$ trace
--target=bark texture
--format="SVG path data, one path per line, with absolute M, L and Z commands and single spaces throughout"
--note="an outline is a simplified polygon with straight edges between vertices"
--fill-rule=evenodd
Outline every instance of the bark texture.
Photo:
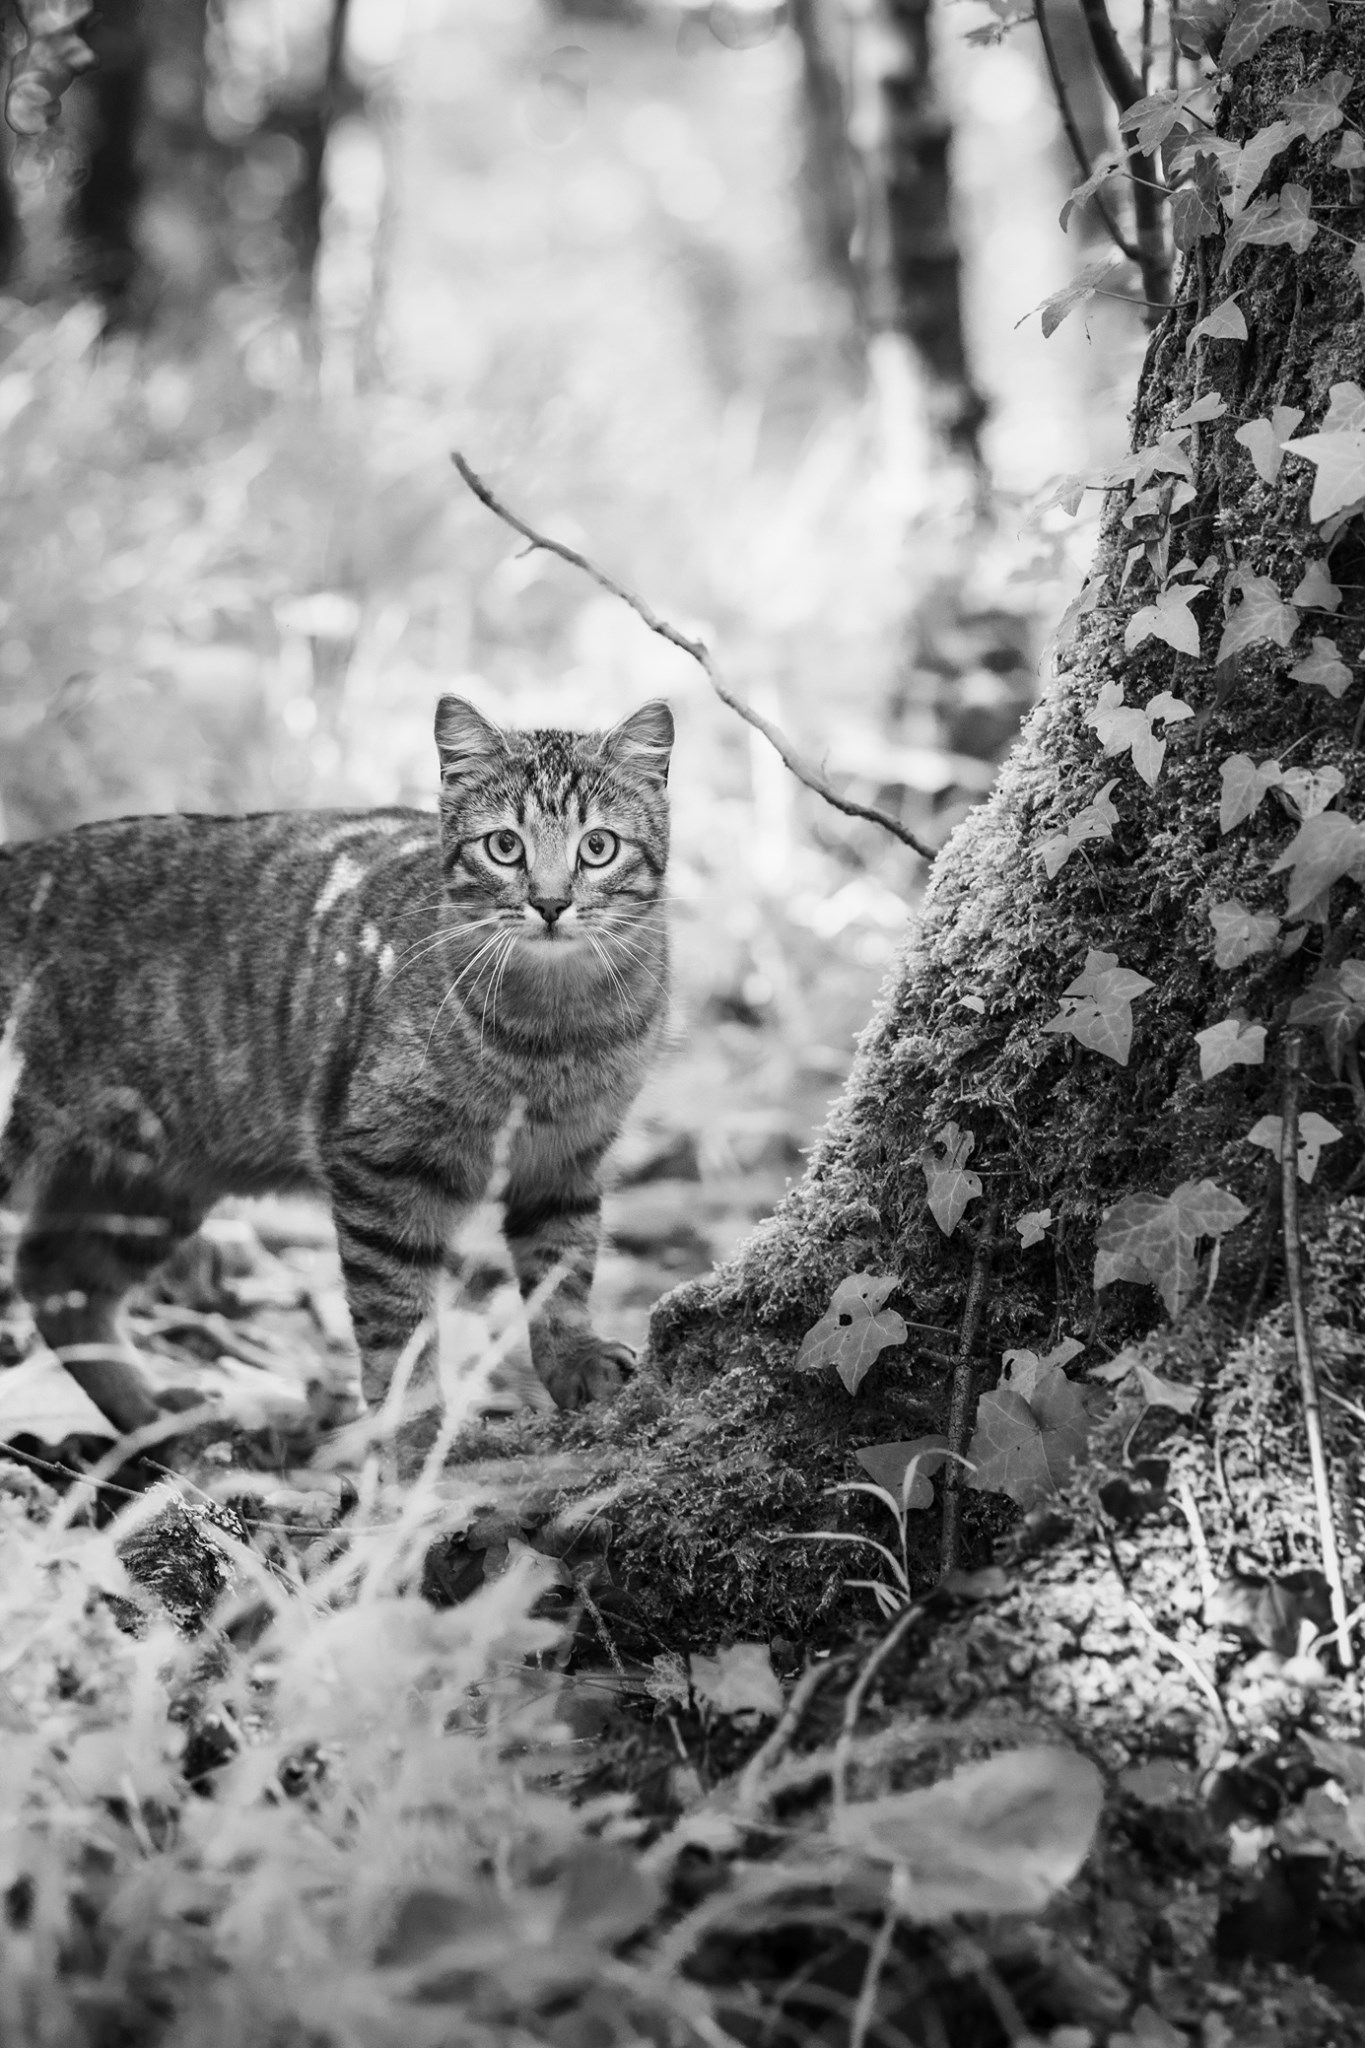
M 1236 1193 L 1253 1213 L 1225 1243 L 1212 1308 L 1239 1314 L 1266 1277 L 1276 1287 L 1274 1160 L 1244 1141 L 1257 1117 L 1280 1108 L 1276 1068 L 1240 1067 L 1205 1083 L 1193 1034 L 1235 1012 L 1272 1025 L 1319 964 L 1361 949 L 1361 895 L 1349 882 L 1333 893 L 1331 926 L 1314 926 L 1293 956 L 1263 955 L 1230 972 L 1214 965 L 1210 906 L 1229 899 L 1284 914 L 1284 878 L 1268 872 L 1295 825 L 1274 803 L 1225 836 L 1219 830 L 1220 764 L 1235 752 L 1346 772 L 1345 808 L 1359 803 L 1358 684 L 1337 701 L 1287 675 L 1325 621 L 1308 616 L 1291 649 L 1254 645 L 1221 674 L 1212 665 L 1229 593 L 1202 600 L 1204 659 L 1180 658 L 1154 639 L 1126 654 L 1124 625 L 1155 590 L 1145 566 L 1122 581 L 1133 534 L 1121 524 L 1128 491 L 1113 492 L 1091 588 L 1097 593 L 989 800 L 965 822 L 938 860 L 919 927 L 865 1034 L 852 1078 L 797 1189 L 726 1267 L 665 1297 L 653 1318 L 652 1358 L 674 1401 L 692 1401 L 688 1436 L 642 1413 L 622 1423 L 649 1468 L 650 1501 L 628 1503 L 616 1537 L 617 1572 L 658 1594 L 661 1568 L 714 1620 L 807 1618 L 834 1600 L 849 1554 L 769 1545 L 774 1528 L 835 1526 L 821 1488 L 856 1475 L 855 1447 L 942 1425 L 947 1405 L 942 1353 L 952 1349 L 973 1256 L 966 1226 L 946 1239 L 928 1213 L 921 1159 L 927 1138 L 950 1121 L 972 1131 L 986 1195 L 1004 1217 L 982 1344 L 1041 1348 L 1062 1331 L 1115 1344 L 1162 1319 L 1154 1291 L 1129 1283 L 1093 1291 L 1094 1233 L 1105 1209 L 1125 1195 L 1207 1178 Z M 1135 414 L 1135 447 L 1153 443 L 1195 398 L 1217 390 L 1228 410 L 1192 435 L 1196 499 L 1175 517 L 1172 556 L 1218 554 L 1290 592 L 1324 547 L 1308 520 L 1309 465 L 1289 457 L 1272 485 L 1259 482 L 1235 429 L 1280 404 L 1303 408 L 1306 433 L 1322 418 L 1333 382 L 1359 377 L 1365 346 L 1361 293 L 1345 244 L 1365 227 L 1330 137 L 1293 146 L 1279 175 L 1310 186 L 1316 215 L 1334 224 L 1300 256 L 1282 248 L 1244 249 L 1220 277 L 1217 238 L 1186 262 L 1175 303 L 1150 344 Z M 794 1352 L 843 1276 L 866 1267 L 903 1278 L 891 1306 L 945 1332 L 884 1353 L 854 1398 L 828 1372 L 796 1376 Z M 1280 31 L 1234 77 L 1221 126 L 1239 142 L 1276 117 L 1282 95 L 1338 67 L 1365 78 L 1365 18 L 1344 8 L 1328 38 Z M 1042 1029 L 1093 948 L 1150 978 L 1126 1068 Z M 1175 727 L 1156 788 L 1140 781 L 1126 754 L 1105 757 L 1087 720 L 1105 683 L 1119 681 L 1132 705 L 1171 689 L 1197 716 Z M 1358 662 L 1365 625 L 1365 555 L 1355 522 L 1334 543 L 1331 573 L 1346 597 L 1330 628 L 1347 662 Z M 1047 879 L 1038 848 L 1114 778 L 1119 825 Z M 1329 1151 L 1308 1200 L 1308 1232 L 1339 1195 L 1359 1156 L 1359 1138 Z M 1236 290 L 1250 338 L 1187 345 L 1194 324 Z M 1309 1104 L 1346 1126 L 1350 1111 L 1314 1045 Z M 1049 1205 L 1060 1220 L 1043 1244 L 1020 1251 L 1009 1220 Z M 967 1495 L 968 1547 L 1000 1522 L 998 1502 Z

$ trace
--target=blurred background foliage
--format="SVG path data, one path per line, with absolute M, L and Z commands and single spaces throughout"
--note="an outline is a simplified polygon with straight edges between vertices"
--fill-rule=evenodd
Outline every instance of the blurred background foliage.
M 1029 507 L 1050 477 L 1115 455 L 1142 334 L 1133 308 L 1099 300 L 1046 344 L 1026 315 L 1076 264 L 1056 217 L 1074 174 L 1038 52 L 1025 36 L 998 40 L 1002 5 L 951 4 L 936 18 L 902 0 L 110 0 L 78 28 L 97 58 L 31 135 L 5 135 L 0 237 L 0 805 L 10 838 L 131 811 L 433 801 L 432 705 L 453 688 L 510 723 L 603 724 L 653 693 L 674 702 L 680 1043 L 641 1110 L 635 1170 L 693 1183 L 690 1250 L 656 1235 L 666 1269 L 706 1262 L 776 1197 L 841 1075 L 924 879 L 921 863 L 877 827 L 842 818 L 791 779 L 765 744 L 716 702 L 697 668 L 563 562 L 524 549 L 466 493 L 448 460 L 454 446 L 533 524 L 582 549 L 682 627 L 706 634 L 729 681 L 841 785 L 937 844 L 981 793 L 1036 689 L 1039 659 L 1089 554 L 1086 526 Z M 1103 142 L 1103 118 L 1078 69 L 1076 108 Z M 9 0 L 9 49 L 20 66 L 26 0 Z M 1058 47 L 1077 24 L 1053 1 Z

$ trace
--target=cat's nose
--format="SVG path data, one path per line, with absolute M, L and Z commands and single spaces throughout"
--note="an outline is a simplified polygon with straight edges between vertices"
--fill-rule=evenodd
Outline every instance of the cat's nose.
M 559 896 L 533 895 L 530 900 L 549 927 L 553 928 L 561 913 L 569 907 L 572 899 L 569 895 Z

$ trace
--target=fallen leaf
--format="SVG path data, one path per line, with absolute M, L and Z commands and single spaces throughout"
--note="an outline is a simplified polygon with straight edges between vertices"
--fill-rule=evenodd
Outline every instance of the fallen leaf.
M 1091 1846 L 1102 1803 L 1103 1782 L 1095 1765 L 1072 1750 L 1039 1746 L 1008 1752 L 959 1768 L 948 1780 L 923 1788 L 835 1806 L 829 1832 L 846 1849 L 896 1866 L 893 1893 L 896 1909 L 908 1919 L 933 1922 L 961 1913 L 1037 1912 L 1076 1875 Z
M 765 1644 L 740 1642 L 721 1649 L 714 1657 L 692 1653 L 688 1660 L 692 1687 L 697 1697 L 718 1712 L 728 1715 L 753 1714 L 774 1717 L 781 1713 L 784 1702 L 780 1684 L 772 1668 L 769 1649 Z

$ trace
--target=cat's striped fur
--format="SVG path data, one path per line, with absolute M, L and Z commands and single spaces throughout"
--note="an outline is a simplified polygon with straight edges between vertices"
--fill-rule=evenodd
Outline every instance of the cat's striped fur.
M 0 849 L 0 1012 L 22 1067 L 0 1142 L 0 1199 L 26 1212 L 15 1271 L 45 1337 L 116 1427 L 129 1430 L 157 1411 L 115 1324 L 120 1301 L 226 1195 L 311 1186 L 330 1196 L 367 1396 L 382 1394 L 395 1358 L 422 1320 L 459 1215 L 486 1195 L 503 1132 L 505 1233 L 524 1295 L 552 1276 L 532 1332 L 533 1363 L 556 1402 L 567 1407 L 615 1391 L 630 1354 L 595 1337 L 586 1314 L 599 1230 L 599 1164 L 643 1078 L 664 1026 L 668 956 L 664 909 L 670 712 L 655 702 L 606 734 L 499 731 L 457 697 L 439 706 L 440 817 L 409 810 L 129 818 Z

